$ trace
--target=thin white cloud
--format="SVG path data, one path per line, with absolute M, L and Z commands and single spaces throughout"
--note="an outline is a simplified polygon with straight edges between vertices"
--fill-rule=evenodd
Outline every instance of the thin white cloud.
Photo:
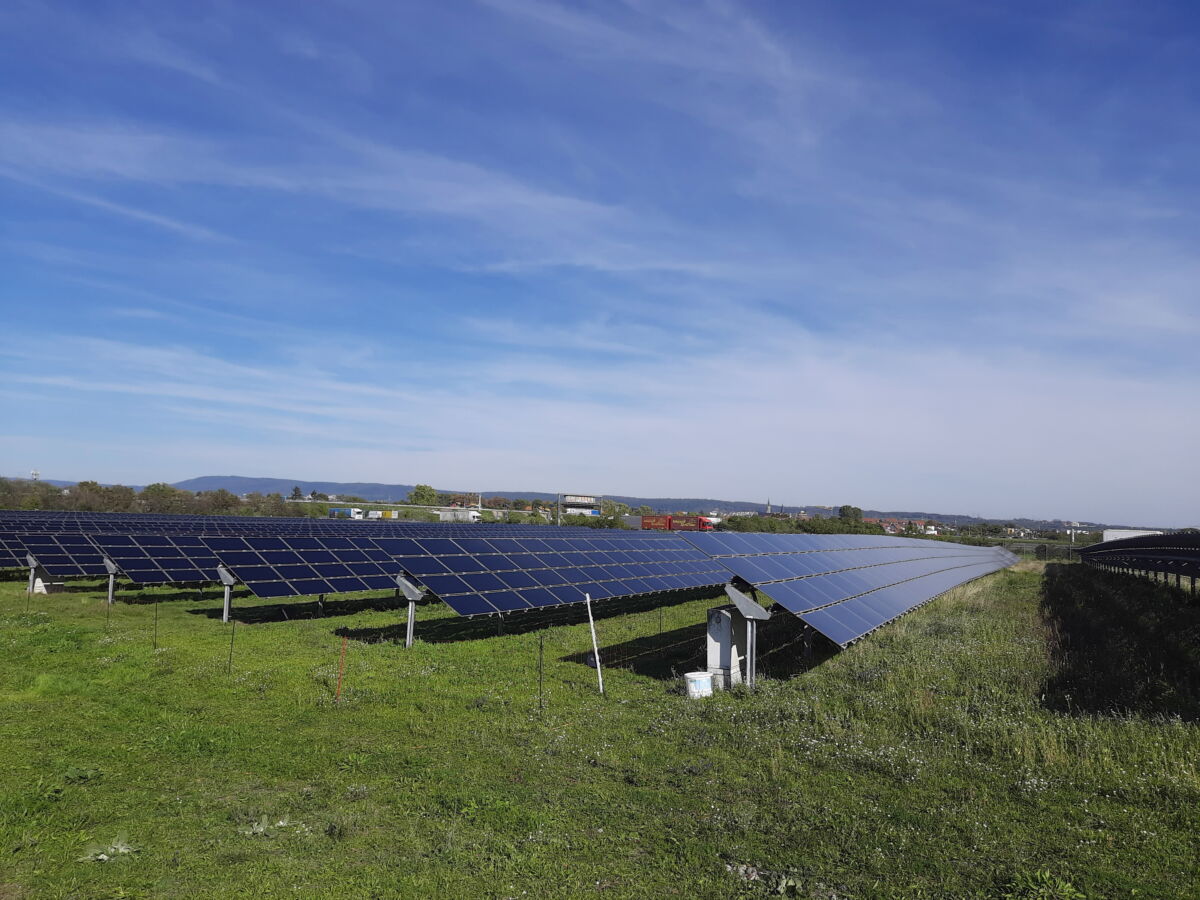
M 442 390 L 405 390 L 376 384 L 391 361 L 381 352 L 376 368 L 337 375 L 295 366 L 242 365 L 177 347 L 152 352 L 119 343 L 65 338 L 48 360 L 54 375 L 10 373 L 11 381 L 64 402 L 84 394 L 140 396 L 155 412 L 201 428 L 229 429 L 247 443 L 241 467 L 258 470 L 267 456 L 320 439 L 325 459 L 316 476 L 350 458 L 375 460 L 373 469 L 354 469 L 363 478 L 386 481 L 429 481 L 463 486 L 466 460 L 485 456 L 486 490 L 500 484 L 526 488 L 585 481 L 609 493 L 685 496 L 738 493 L 736 499 L 763 494 L 790 503 L 849 500 L 862 505 L 1004 515 L 1060 515 L 1112 521 L 1113 507 L 1182 525 L 1200 497 L 1161 482 L 1187 463 L 1200 435 L 1182 419 L 1175 424 L 1175 443 L 1154 448 L 1155 467 L 1123 467 L 1120 481 L 1107 480 L 1113 460 L 1135 460 L 1147 451 L 1144 436 L 1189 400 L 1189 385 L 1168 386 L 1030 353 L 1007 359 L 922 346 L 868 348 L 857 342 L 831 342 L 779 321 L 765 342 L 733 332 L 727 355 L 710 358 L 635 358 L 616 367 L 606 360 L 524 354 L 489 360 L 455 359 L 459 377 Z M 1081 382 L 1089 386 L 1058 403 L 1032 403 L 1051 386 Z M 1122 429 L 1112 429 L 1107 413 L 1113 404 L 1124 411 Z M 1043 495 L 1046 478 L 1058 481 L 1052 508 Z M 996 490 L 1008 497 L 1005 508 L 976 509 L 983 502 L 995 503 Z M 982 476 L 991 484 L 986 491 L 969 484 Z M 1103 497 L 1093 491 L 1098 479 L 1106 479 Z
M 0 166 L 0 178 L 5 178 L 77 203 L 89 206 L 118 216 L 179 234 L 194 239 L 206 241 L 224 241 L 226 237 L 211 229 L 175 218 L 110 200 L 94 194 L 58 185 L 51 185 Z

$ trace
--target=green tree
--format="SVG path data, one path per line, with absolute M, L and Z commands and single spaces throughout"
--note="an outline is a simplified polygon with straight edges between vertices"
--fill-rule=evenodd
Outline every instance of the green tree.
M 432 486 L 423 484 L 417 484 L 410 492 L 408 496 L 408 502 L 415 505 L 419 505 L 432 506 L 439 505 L 439 497 L 438 493 Z
M 131 512 L 137 509 L 137 493 L 133 488 L 123 485 L 111 485 L 104 488 L 104 510 L 110 512 Z
M 851 505 L 844 505 L 839 508 L 839 513 L 838 517 L 844 520 L 851 521 L 862 521 L 863 517 L 863 513 L 862 509 Z
M 620 502 L 606 499 L 602 499 L 601 504 L 602 515 L 612 517 L 618 517 L 630 514 L 630 508 L 627 504 Z
M 237 496 L 225 489 L 203 492 L 197 496 L 197 502 L 199 506 L 199 511 L 204 514 L 221 515 L 229 515 L 236 514 L 241 506 L 241 501 Z
M 75 510 L 97 512 L 108 511 L 104 489 L 96 481 L 82 481 L 68 489 L 68 499 L 70 507 Z
M 139 504 L 141 511 L 149 513 L 166 514 L 186 513 L 192 511 L 194 504 L 193 495 L 189 492 L 183 491 L 165 483 L 154 483 L 144 488 L 139 495 Z
M 299 501 L 303 499 L 303 495 L 301 490 L 298 485 L 294 486 L 290 495 L 289 499 L 293 501 Z

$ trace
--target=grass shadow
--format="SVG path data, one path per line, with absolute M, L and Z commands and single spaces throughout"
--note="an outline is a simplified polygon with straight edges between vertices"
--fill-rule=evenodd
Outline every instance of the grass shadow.
M 1055 673 L 1042 685 L 1045 706 L 1068 714 L 1105 715 L 1171 716 L 1193 721 L 1200 719 L 1200 607 L 1182 590 L 1135 576 L 1105 572 L 1081 565 L 1047 564 L 1040 599 Z
M 601 647 L 600 654 L 603 667 L 627 669 L 637 674 L 664 680 L 675 679 L 690 671 L 704 670 L 707 666 L 706 621 L 696 624 Z M 820 664 L 837 652 L 838 647 L 808 628 L 795 616 L 782 612 L 758 625 L 758 671 L 760 676 L 784 679 L 803 673 Z M 593 667 L 591 650 L 562 656 L 560 660 Z
M 235 602 L 232 608 L 232 618 L 241 624 L 260 624 L 351 615 L 366 611 L 394 611 L 405 607 L 407 602 L 390 592 L 385 596 L 359 596 L 320 600 L 316 598 L 310 600 L 239 607 Z M 219 606 L 202 609 L 189 609 L 188 613 L 220 620 L 223 607 Z M 239 596 L 250 596 L 250 592 L 243 590 L 234 594 L 235 599 Z M 145 602 L 153 602 L 152 596 Z
M 503 616 L 445 617 L 423 621 L 418 611 L 414 633 L 419 640 L 431 643 L 444 643 L 484 639 L 507 635 L 522 634 L 564 625 L 577 625 L 587 622 L 586 604 L 574 604 L 513 612 Z M 593 617 L 598 621 L 632 613 L 646 612 L 662 607 L 676 606 L 713 597 L 712 589 L 701 589 L 672 591 L 627 598 L 609 599 L 592 603 Z M 407 623 L 401 622 L 394 625 L 371 628 L 345 628 L 336 630 L 335 634 L 368 643 L 403 642 Z
M 159 590 L 148 586 L 144 588 L 132 588 L 114 591 L 114 601 L 135 605 L 152 604 L 156 602 L 175 602 L 179 601 L 202 602 L 223 602 L 223 593 L 221 588 L 207 587 L 202 590 L 199 586 L 192 589 L 181 589 Z M 249 590 L 242 588 L 234 590 L 232 596 L 234 600 L 252 596 Z
M 705 666 L 705 647 L 706 623 L 701 622 L 695 624 L 600 647 L 601 665 L 607 669 L 626 669 L 640 675 L 665 680 L 679 678 L 685 673 Z M 559 661 L 576 663 L 590 668 L 594 667 L 592 650 L 588 650 L 562 656 Z
M 54 586 L 49 592 L 58 594 L 81 593 L 104 593 L 107 589 L 106 581 L 75 581 L 55 582 L 51 578 L 51 582 Z

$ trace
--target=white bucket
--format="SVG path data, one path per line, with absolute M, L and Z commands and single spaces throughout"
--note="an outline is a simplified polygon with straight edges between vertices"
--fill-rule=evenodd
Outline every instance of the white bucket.
M 684 674 L 687 687 L 687 694 L 690 699 L 695 699 L 713 696 L 712 673 L 706 672 L 693 672 Z

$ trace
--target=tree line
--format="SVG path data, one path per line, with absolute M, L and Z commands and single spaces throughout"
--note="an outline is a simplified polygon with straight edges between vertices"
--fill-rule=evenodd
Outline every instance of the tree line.
M 818 516 L 808 519 L 797 519 L 781 516 L 736 516 L 723 519 L 722 530 L 749 532 L 829 534 L 841 533 L 886 534 L 884 528 L 879 524 L 865 521 L 861 508 L 844 504 L 839 509 L 837 516 L 824 517 Z
M 179 489 L 165 483 L 151 484 L 139 491 L 125 485 L 102 485 L 94 481 L 84 481 L 66 488 L 39 481 L 0 478 L 0 508 L 13 509 L 124 513 L 265 516 L 272 517 L 325 517 L 329 508 L 326 504 L 289 502 L 279 493 L 252 493 L 240 497 L 224 489 L 196 492 Z

